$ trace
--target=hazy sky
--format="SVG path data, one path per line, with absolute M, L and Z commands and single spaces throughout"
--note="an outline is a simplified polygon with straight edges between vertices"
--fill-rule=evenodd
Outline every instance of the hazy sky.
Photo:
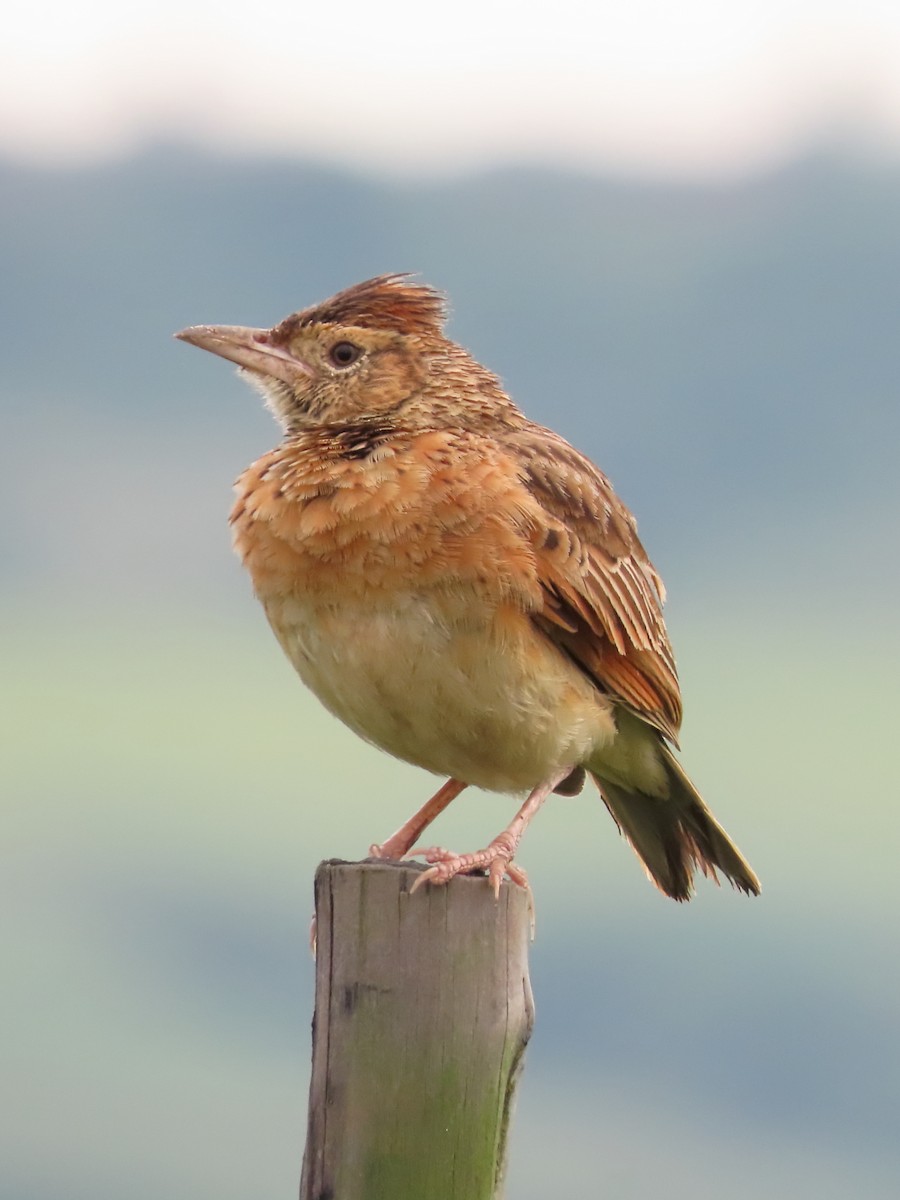
M 154 0 L 154 4 L 102 0 L 47 0 L 41 5 L 18 6 L 5 18 L 0 53 L 0 153 L 35 159 L 82 158 L 117 153 L 151 137 L 181 137 L 235 149 L 296 152 L 388 170 L 435 169 L 524 158 L 661 173 L 720 174 L 771 161 L 832 130 L 861 133 L 876 144 L 900 146 L 900 0 L 549 0 L 537 5 L 496 0 L 458 0 L 443 7 L 418 0 L 234 3 L 223 0 Z

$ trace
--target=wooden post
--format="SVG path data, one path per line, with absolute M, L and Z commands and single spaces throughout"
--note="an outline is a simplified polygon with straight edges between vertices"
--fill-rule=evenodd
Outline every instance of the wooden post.
M 318 946 L 308 1131 L 300 1193 L 301 1200 L 493 1200 L 501 1197 L 506 1143 L 515 1086 L 533 1021 L 533 1003 L 527 968 L 530 921 L 529 896 L 520 888 L 505 882 L 497 902 L 484 877 L 457 876 L 448 886 L 423 888 L 408 895 L 421 866 L 411 863 L 321 863 L 315 881 Z

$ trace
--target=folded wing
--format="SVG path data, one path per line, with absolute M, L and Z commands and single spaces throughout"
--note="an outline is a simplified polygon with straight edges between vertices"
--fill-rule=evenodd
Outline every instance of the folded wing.
M 676 744 L 681 718 L 681 700 L 674 658 L 663 619 L 664 588 L 637 535 L 636 522 L 601 471 L 562 438 L 548 429 L 534 426 L 512 432 L 505 441 L 519 464 L 522 481 L 537 504 L 526 515 L 537 561 L 545 607 L 534 617 L 541 629 L 570 655 L 603 691 L 625 705 Z

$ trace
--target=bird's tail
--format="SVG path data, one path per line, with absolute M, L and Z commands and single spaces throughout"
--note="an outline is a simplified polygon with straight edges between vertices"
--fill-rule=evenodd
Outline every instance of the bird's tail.
M 614 783 L 591 771 L 611 815 L 643 863 L 651 880 L 666 894 L 679 901 L 688 900 L 692 894 L 695 869 L 718 882 L 717 870 L 725 875 L 734 887 L 748 894 L 759 895 L 760 886 L 756 875 L 710 812 L 694 786 L 668 748 L 660 740 L 657 749 L 666 775 L 667 795 L 652 795 Z

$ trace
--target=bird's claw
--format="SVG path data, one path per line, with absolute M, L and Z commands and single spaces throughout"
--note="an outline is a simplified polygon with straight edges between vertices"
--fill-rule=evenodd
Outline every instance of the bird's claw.
M 424 884 L 444 885 L 458 874 L 487 869 L 489 882 L 497 900 L 503 879 L 507 877 L 514 883 L 530 891 L 526 872 L 511 861 L 516 849 L 510 838 L 502 834 L 481 851 L 459 855 L 441 847 L 417 847 L 409 851 L 410 855 L 421 855 L 431 866 L 417 877 L 411 889 L 411 894 Z

